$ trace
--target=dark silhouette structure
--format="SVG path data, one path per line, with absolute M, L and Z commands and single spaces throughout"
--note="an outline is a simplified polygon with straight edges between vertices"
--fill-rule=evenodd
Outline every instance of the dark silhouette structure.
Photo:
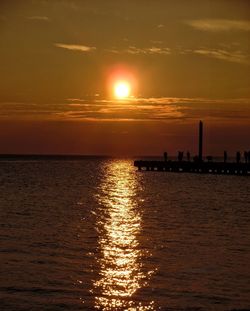
M 183 159 L 184 152 L 179 151 L 178 154 L 178 161 L 180 161 L 180 163 Z
M 168 158 L 168 156 L 167 152 L 164 152 L 164 161 L 166 162 Z
M 183 162 L 183 156 L 184 152 L 180 151 L 178 153 L 178 160 L 174 161 L 168 160 L 168 156 L 167 152 L 164 152 L 164 161 L 144 161 L 140 160 L 134 162 L 134 166 L 138 168 L 138 170 L 157 171 L 180 172 L 202 173 L 205 174 L 222 174 L 239 175 L 243 175 L 250 176 L 250 151 L 244 153 L 245 162 L 241 162 L 241 155 L 239 151 L 236 154 L 236 162 L 228 162 L 227 160 L 228 156 L 226 151 L 224 151 L 224 162 L 219 162 L 213 161 L 213 156 L 206 156 L 207 162 L 203 161 L 203 124 L 201 120 L 199 123 L 199 155 L 193 157 L 193 161 L 190 161 L 190 151 L 187 152 L 187 160 Z
M 208 162 L 212 162 L 213 161 L 213 157 L 211 156 L 207 156 L 206 158 Z
M 241 153 L 238 151 L 236 154 L 236 162 L 239 164 L 241 160 Z
M 248 161 L 248 152 L 246 150 L 244 153 L 245 163 L 249 162 Z
M 199 123 L 199 161 L 202 162 L 203 154 L 203 124 L 201 120 Z
M 152 171 L 159 171 L 174 172 L 179 173 L 183 172 L 203 174 L 213 174 L 236 175 L 241 175 L 250 176 L 250 163 L 245 163 L 239 162 L 241 163 L 229 162 L 226 163 L 222 162 L 204 162 L 200 163 L 199 160 L 191 162 L 185 161 L 166 161 L 168 162 L 160 161 L 143 161 L 139 160 L 134 162 L 134 166 L 138 168 L 139 171 L 143 170 Z
M 224 163 L 228 162 L 227 161 L 228 156 L 227 155 L 227 151 L 224 151 Z
M 197 163 L 199 162 L 199 157 L 198 156 L 194 156 L 193 159 L 194 162 Z

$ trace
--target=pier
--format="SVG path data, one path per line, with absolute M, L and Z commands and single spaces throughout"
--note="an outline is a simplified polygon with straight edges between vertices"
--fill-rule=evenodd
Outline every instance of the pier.
M 250 151 L 244 153 L 244 158 L 242 163 L 241 160 L 241 156 L 240 152 L 237 152 L 235 162 L 227 162 L 227 153 L 228 152 L 224 151 L 224 161 L 219 162 L 213 161 L 213 156 L 206 156 L 207 161 L 203 161 L 203 124 L 200 120 L 199 125 L 199 139 L 198 156 L 195 156 L 191 162 L 190 158 L 190 154 L 188 150 L 187 155 L 187 160 L 183 160 L 183 152 L 178 152 L 178 161 L 168 160 L 167 154 L 168 153 L 164 152 L 164 159 L 161 161 L 137 160 L 134 162 L 134 166 L 138 168 L 139 171 L 145 170 L 146 171 L 152 171 L 184 173 L 210 174 L 239 175 L 250 176 Z
M 134 166 L 138 168 L 138 170 L 155 171 L 177 172 L 179 173 L 184 172 L 206 174 L 215 174 L 236 175 L 246 175 L 250 176 L 250 163 L 240 163 L 208 162 L 197 162 L 180 161 L 182 162 L 176 161 L 147 161 L 139 160 L 134 162 Z

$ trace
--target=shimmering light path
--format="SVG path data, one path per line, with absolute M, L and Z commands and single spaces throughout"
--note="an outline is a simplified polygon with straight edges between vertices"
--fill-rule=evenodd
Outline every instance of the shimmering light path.
M 125 161 L 109 162 L 106 167 L 103 181 L 100 188 L 100 192 L 98 198 L 100 205 L 100 209 L 99 213 L 102 215 L 98 223 L 99 239 L 99 245 L 101 253 L 100 264 L 100 279 L 95 282 L 95 287 L 99 288 L 101 293 L 96 298 L 96 309 L 109 310 L 129 308 L 132 310 L 153 310 L 153 301 L 147 306 L 133 299 L 137 290 L 146 285 L 151 272 L 146 273 L 142 272 L 142 268 L 141 258 L 143 255 L 137 237 L 141 229 L 141 217 L 138 208 L 136 197 L 136 190 L 138 186 L 134 171 Z

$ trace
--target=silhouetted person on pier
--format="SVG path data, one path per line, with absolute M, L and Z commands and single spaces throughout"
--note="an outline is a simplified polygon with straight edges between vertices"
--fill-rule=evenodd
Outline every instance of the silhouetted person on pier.
M 187 151 L 187 161 L 190 162 L 190 153 L 191 152 Z
M 248 161 L 248 152 L 246 150 L 244 153 L 245 163 L 249 162 Z
M 164 160 L 166 163 L 168 159 L 168 155 L 167 152 L 164 152 Z
M 239 151 L 236 153 L 236 163 L 239 164 L 241 159 L 241 155 Z
M 183 159 L 183 156 L 184 152 L 179 151 L 178 154 L 178 160 L 180 163 Z
M 227 151 L 224 151 L 224 163 L 228 162 L 227 161 L 228 156 L 227 155 Z

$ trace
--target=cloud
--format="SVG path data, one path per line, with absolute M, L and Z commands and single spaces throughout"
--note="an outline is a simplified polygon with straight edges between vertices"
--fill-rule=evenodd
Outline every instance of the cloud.
M 194 20 L 186 21 L 185 23 L 194 28 L 199 30 L 206 31 L 216 32 L 225 31 L 230 31 L 234 30 L 239 31 L 250 31 L 250 23 L 249 21 L 241 20 L 237 20 L 217 19 L 202 19 L 198 20 Z
M 210 57 L 225 61 L 243 64 L 250 64 L 250 60 L 249 55 L 242 53 L 244 52 L 238 51 L 228 51 L 220 49 L 195 49 L 197 50 L 193 50 L 193 53 Z
M 76 103 L 78 99 L 73 99 L 72 103 L 69 103 L 69 111 L 60 112 L 57 116 L 60 118 L 72 120 L 101 121 L 142 121 L 146 122 L 155 121 L 165 121 L 198 119 L 211 120 L 250 120 L 250 99 L 235 99 L 229 100 L 198 98 L 178 98 L 161 97 L 157 98 L 135 98 L 123 101 L 107 100 L 100 100 L 98 99 L 91 101 L 80 99 L 78 105 Z
M 67 101 L 72 102 L 85 102 L 86 100 L 87 99 L 73 98 L 68 98 Z
M 145 55 L 170 55 L 174 53 L 176 55 L 180 54 L 181 55 L 195 54 L 202 55 L 213 58 L 225 61 L 242 64 L 250 64 L 250 55 L 238 49 L 236 51 L 237 46 L 231 46 L 233 45 L 228 46 L 224 45 L 224 50 L 223 48 L 219 49 L 212 49 L 208 47 L 202 47 L 194 49 L 184 49 L 182 48 L 172 49 L 165 47 L 154 46 L 150 47 L 146 47 L 142 48 L 134 46 L 130 46 L 125 49 L 119 49 L 115 48 L 106 50 L 107 52 L 119 54 Z
M 123 51 L 123 52 L 131 54 L 162 54 L 169 55 L 171 52 L 169 48 L 159 47 L 154 47 L 142 48 L 138 48 L 134 46 L 130 46 L 129 48 Z
M 33 120 L 47 120 L 70 121 L 97 121 L 102 122 L 106 121 L 113 122 L 122 121 L 126 122 L 130 121 L 151 122 L 157 121 L 162 122 L 197 120 L 201 119 L 206 120 L 234 121 L 239 122 L 239 120 L 250 123 L 250 98 L 220 100 L 218 99 L 194 98 L 179 98 L 163 97 L 155 98 L 151 97 L 149 98 L 133 98 L 130 100 L 119 101 L 94 98 L 90 99 L 86 98 L 78 98 L 66 99 L 65 102 L 40 103 L 24 102 L 0 102 L 0 119 Z
M 155 54 L 160 55 L 167 55 L 171 54 L 171 50 L 169 48 L 165 47 L 157 47 L 153 46 L 151 47 L 139 48 L 135 46 L 130 46 L 126 49 L 121 50 L 115 49 L 117 48 L 107 50 L 108 52 L 115 53 L 121 53 L 138 55 L 142 54 L 147 55 L 151 55 Z
M 245 51 L 240 50 L 238 46 L 234 44 L 229 45 L 227 44 L 220 44 L 221 48 L 213 48 L 202 46 L 204 47 L 199 47 L 195 49 L 189 49 L 179 48 L 177 51 L 178 54 L 185 55 L 193 54 L 200 55 L 216 59 L 233 63 L 243 64 L 246 65 L 250 65 L 250 54 Z
M 31 17 L 26 17 L 31 20 L 44 21 L 49 21 L 49 18 L 46 16 L 29 16 Z
M 21 120 L 32 119 L 36 120 L 39 119 L 43 119 L 47 120 L 50 119 L 54 119 L 54 115 L 57 111 L 57 105 L 53 105 L 40 104 L 32 102 L 23 102 L 3 101 L 1 102 L 0 103 L 0 119 L 10 119 Z
M 153 54 L 167 54 L 167 55 L 171 53 L 169 48 L 168 48 L 152 47 L 147 49 L 146 48 L 146 53 Z
M 140 102 L 140 98 L 138 101 L 136 100 L 119 101 L 99 100 L 89 103 L 82 103 L 82 100 L 77 106 L 75 102 L 73 104 L 69 104 L 69 110 L 58 113 L 57 116 L 63 119 L 75 120 L 98 121 L 112 121 L 116 122 L 117 120 L 124 121 L 150 121 L 176 119 L 181 118 L 181 113 L 177 111 L 174 106 L 166 104 L 149 104 L 145 102 Z
M 70 44 L 55 43 L 54 45 L 57 47 L 65 49 L 74 51 L 89 52 L 96 50 L 96 47 L 91 47 L 82 45 Z

